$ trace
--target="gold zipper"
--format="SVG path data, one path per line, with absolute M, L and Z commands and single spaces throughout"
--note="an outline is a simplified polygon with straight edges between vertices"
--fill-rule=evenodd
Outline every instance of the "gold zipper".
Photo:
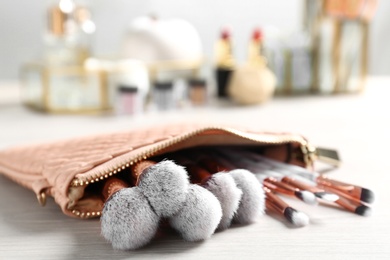
M 204 128 L 193 131 L 183 136 L 172 138 L 169 142 L 164 142 L 159 145 L 120 164 L 111 171 L 102 173 L 97 176 L 93 176 L 86 179 L 75 178 L 71 183 L 70 187 L 75 187 L 86 186 L 90 184 L 104 180 L 118 173 L 143 160 L 145 160 L 156 155 L 160 152 L 167 148 L 180 143 L 203 132 L 210 131 L 221 131 L 261 144 L 272 144 L 299 143 L 304 157 L 304 162 L 308 165 L 312 165 L 314 158 L 315 150 L 314 146 L 312 146 L 302 137 L 298 135 L 283 135 L 275 136 L 264 134 L 262 135 L 243 132 L 231 128 L 215 127 L 210 127 L 208 128 Z M 87 212 L 82 212 L 75 209 L 71 211 L 75 216 L 82 218 L 87 218 L 101 215 L 101 211 Z

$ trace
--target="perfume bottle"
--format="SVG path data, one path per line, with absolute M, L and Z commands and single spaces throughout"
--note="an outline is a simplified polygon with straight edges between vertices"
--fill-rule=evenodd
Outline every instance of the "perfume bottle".
M 91 19 L 91 15 L 89 11 L 86 7 L 78 5 L 72 0 L 58 0 L 48 5 L 47 12 L 48 16 L 47 25 L 47 31 L 44 37 L 45 50 L 44 61 L 47 64 L 51 66 L 81 66 L 90 53 L 90 48 L 91 34 L 93 34 L 95 30 L 95 25 Z
M 75 111 L 84 110 L 90 110 L 99 107 L 100 102 L 103 98 L 99 92 L 99 77 L 96 73 L 92 74 L 85 71 L 84 64 L 85 60 L 90 56 L 90 46 L 91 36 L 95 30 L 95 25 L 92 21 L 90 12 L 86 7 L 78 4 L 72 0 L 57 0 L 49 4 L 47 10 L 48 15 L 47 26 L 47 31 L 44 37 L 45 50 L 44 51 L 44 62 L 45 66 L 49 72 L 48 81 L 50 88 L 49 95 L 50 105 L 57 110 L 71 110 Z
M 217 91 L 217 96 L 221 98 L 227 97 L 227 88 L 231 73 L 233 71 L 235 64 L 232 53 L 231 32 L 226 28 L 221 31 L 220 38 L 216 44 L 215 48 L 216 62 L 216 68 L 215 75 L 216 73 Z

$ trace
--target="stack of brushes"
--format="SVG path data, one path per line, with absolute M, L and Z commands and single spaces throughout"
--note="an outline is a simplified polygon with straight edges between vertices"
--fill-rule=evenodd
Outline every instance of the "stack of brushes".
M 278 194 L 290 196 L 311 205 L 325 202 L 335 204 L 346 210 L 362 216 L 368 216 L 372 210 L 368 205 L 374 201 L 373 192 L 365 188 L 329 179 L 300 167 L 282 163 L 262 156 L 248 149 L 221 147 L 219 148 L 198 148 L 167 154 L 160 158 L 156 157 L 151 161 L 142 161 L 132 166 L 131 173 L 132 183 L 113 177 L 106 181 L 103 188 L 105 203 L 101 219 L 102 235 L 111 242 L 114 248 L 126 250 L 139 248 L 146 245 L 155 237 L 161 223 L 166 223 L 188 241 L 199 241 L 209 238 L 216 231 L 226 230 L 233 222 L 243 225 L 253 223 L 264 213 L 264 209 L 285 219 L 293 226 L 300 227 L 308 225 L 310 221 L 308 215 L 290 206 Z
M 347 183 L 340 182 L 311 171 L 301 167 L 284 163 L 264 157 L 256 153 L 246 149 L 236 148 L 217 148 L 215 149 L 206 149 L 196 152 L 196 154 L 202 154 L 203 159 L 199 162 L 207 161 L 206 166 L 214 165 L 212 171 L 217 172 L 223 170 L 227 171 L 239 168 L 246 169 L 253 173 L 262 184 L 266 195 L 266 206 L 267 212 L 272 212 L 281 216 L 294 226 L 300 227 L 309 224 L 309 217 L 304 213 L 292 207 L 276 194 L 281 194 L 296 198 L 307 204 L 313 205 L 330 203 L 338 205 L 341 208 L 361 216 L 368 216 L 372 213 L 370 205 L 374 200 L 374 193 L 369 189 Z

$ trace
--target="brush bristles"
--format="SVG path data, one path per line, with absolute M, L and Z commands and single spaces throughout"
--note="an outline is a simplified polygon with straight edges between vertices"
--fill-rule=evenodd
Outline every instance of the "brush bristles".
M 371 208 L 364 205 L 361 205 L 356 208 L 355 213 L 362 216 L 370 216 L 372 212 Z
M 327 192 L 315 192 L 314 195 L 319 198 L 330 202 L 334 202 L 338 200 L 339 198 L 339 196 L 335 194 Z
M 295 226 L 300 227 L 301 227 L 305 226 L 309 224 L 309 218 L 305 213 L 298 211 L 293 208 L 289 207 L 287 207 L 284 211 L 284 215 L 289 222 Z
M 232 176 L 238 188 L 242 190 L 242 195 L 239 207 L 234 217 L 234 221 L 240 224 L 248 224 L 256 222 L 260 216 L 264 214 L 265 204 L 265 194 L 261 184 L 252 173 L 246 170 L 242 169 L 237 169 L 229 172 L 228 174 Z
M 140 190 L 147 199 L 157 215 L 163 217 L 169 217 L 177 213 L 181 208 L 186 199 L 189 182 L 187 171 L 183 167 L 176 164 L 173 161 L 165 160 L 154 165 L 144 170 L 143 174 L 141 175 L 139 184 Z
M 204 187 L 216 196 L 220 203 L 222 208 L 222 218 L 218 226 L 218 230 L 223 230 L 227 229 L 230 225 L 233 218 L 238 209 L 242 195 L 242 191 L 238 188 L 232 176 L 224 172 L 220 172 L 213 175 L 204 185 Z
M 307 191 L 296 191 L 295 193 L 296 197 L 297 197 L 304 202 L 310 205 L 317 205 L 318 203 L 316 196 L 311 192 Z
M 221 206 L 217 198 L 209 191 L 199 185 L 191 184 L 189 186 L 187 198 L 179 212 L 170 218 L 169 217 L 169 222 L 174 229 L 181 233 L 183 238 L 188 241 L 200 241 L 208 238 L 213 234 L 221 220 L 222 214 Z
M 150 242 L 154 236 L 157 230 L 160 218 L 156 214 L 151 208 L 147 200 L 140 191 L 139 187 L 135 187 L 131 188 L 126 188 L 117 192 L 105 203 L 102 214 L 101 221 L 101 232 L 104 238 L 112 243 L 114 249 L 128 250 L 140 248 Z
M 364 188 L 362 188 L 361 193 L 361 195 L 360 200 L 367 203 L 373 203 L 375 198 L 374 195 L 374 194 L 371 190 Z

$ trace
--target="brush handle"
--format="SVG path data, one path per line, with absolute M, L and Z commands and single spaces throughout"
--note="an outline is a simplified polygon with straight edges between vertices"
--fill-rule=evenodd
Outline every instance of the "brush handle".
M 316 180 L 317 182 L 327 186 L 332 186 L 338 189 L 347 190 L 345 191 L 351 190 L 355 188 L 360 188 L 360 187 L 345 183 L 338 181 L 333 180 L 322 176 L 318 176 Z
M 266 200 L 270 201 L 275 207 L 279 212 L 283 213 L 286 208 L 290 206 L 289 205 L 276 195 L 269 189 L 265 187 L 263 187 L 263 188 L 266 193 Z
M 272 191 L 283 194 L 288 195 L 295 195 L 293 194 L 295 193 L 290 191 L 277 186 L 276 185 L 272 183 L 267 181 L 268 180 L 264 180 L 263 183 L 263 185 Z
M 301 190 L 306 190 L 312 192 L 323 192 L 324 190 L 317 187 L 306 184 L 293 178 L 285 176 L 280 180 L 283 182 L 291 185 Z
M 115 177 L 110 177 L 105 183 L 103 188 L 102 193 L 104 200 L 105 201 L 107 201 L 113 194 L 122 189 L 125 188 L 129 187 L 129 185 L 127 183 L 120 179 Z
M 212 174 L 208 171 L 197 164 L 193 161 L 186 157 L 181 155 L 176 155 L 173 157 L 176 162 L 185 167 L 190 176 L 193 183 L 203 183 L 207 181 L 211 176 Z
M 318 184 L 319 187 L 325 189 L 323 190 L 331 192 L 333 193 L 339 196 L 339 197 L 343 197 L 343 198 L 348 200 L 352 203 L 356 205 L 360 205 L 362 204 L 361 200 L 357 198 L 352 196 L 349 194 L 332 187 L 323 185 L 322 184 Z M 337 204 L 337 201 L 336 202 Z
M 215 160 L 214 158 L 210 157 L 202 156 L 204 157 L 199 158 L 198 163 L 210 172 L 213 173 L 217 173 L 219 172 L 233 170 L 231 169 L 230 169 L 224 165 Z
M 136 185 L 140 184 L 139 183 L 140 177 L 144 171 L 146 169 L 156 164 L 156 162 L 149 160 L 143 160 L 145 161 L 141 161 L 131 166 L 132 174 L 132 175 L 136 180 Z
M 212 174 L 206 170 L 199 166 L 195 164 L 191 164 L 187 169 L 191 176 L 193 176 L 196 181 L 203 184 L 209 180 L 210 177 L 211 179 Z
M 268 177 L 268 178 L 264 180 L 266 181 L 273 184 L 274 185 L 287 191 L 291 194 L 295 194 L 295 191 L 299 191 L 299 189 L 286 183 L 282 182 L 277 179 L 273 177 Z
M 332 187 L 339 190 L 343 191 L 348 192 L 352 195 L 354 195 L 359 196 L 361 191 L 363 188 L 359 186 L 346 183 L 327 178 L 327 177 L 320 176 L 316 178 L 317 183 L 318 183 L 322 185 Z
M 185 157 L 198 165 L 199 165 L 211 173 L 215 173 L 226 170 L 226 167 L 225 167 L 220 163 L 215 160 L 206 150 L 202 149 L 197 149 L 196 151 L 192 152 L 185 153 Z

